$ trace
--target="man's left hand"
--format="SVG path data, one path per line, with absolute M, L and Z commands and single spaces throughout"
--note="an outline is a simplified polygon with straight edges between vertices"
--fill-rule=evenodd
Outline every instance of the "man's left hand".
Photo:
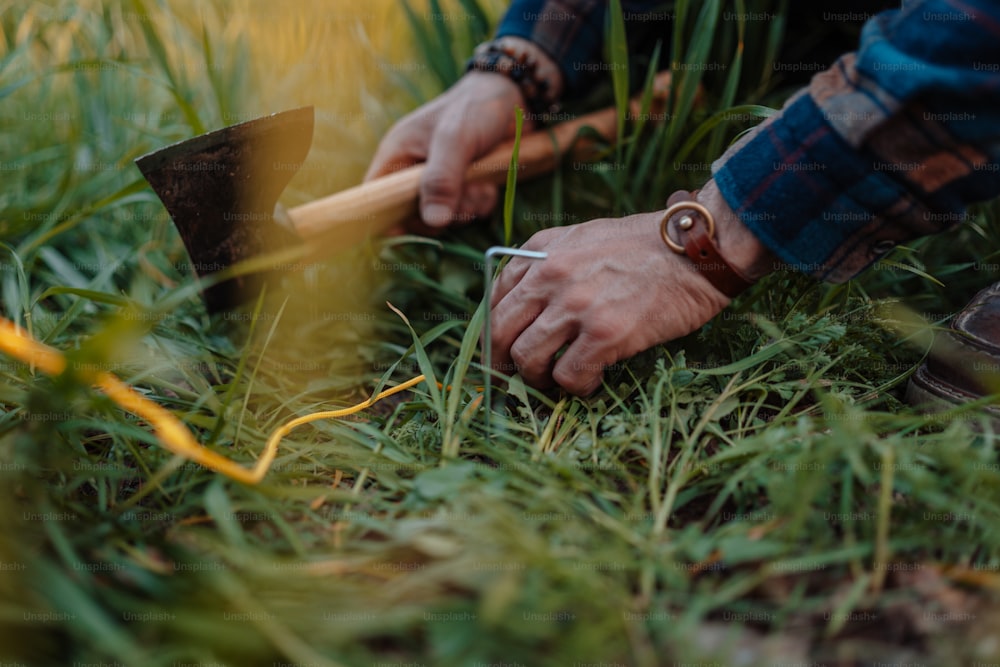
M 492 344 L 495 369 L 511 375 L 516 369 L 530 386 L 546 388 L 555 383 L 574 394 L 584 396 L 594 392 L 601 384 L 604 368 L 656 344 L 688 334 L 704 324 L 726 307 L 731 300 L 715 288 L 688 259 L 669 250 L 659 236 L 660 213 L 646 213 L 619 219 L 600 219 L 577 225 L 544 230 L 532 236 L 522 249 L 548 252 L 547 260 L 515 258 L 501 272 L 492 297 Z

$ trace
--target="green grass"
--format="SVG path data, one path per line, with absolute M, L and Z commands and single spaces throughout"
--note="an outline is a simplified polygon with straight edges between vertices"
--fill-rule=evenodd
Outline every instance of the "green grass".
M 1000 617 L 1000 475 L 994 426 L 975 409 L 937 419 L 915 414 L 899 398 L 924 349 L 894 332 L 887 304 L 900 299 L 937 325 L 996 276 L 997 208 L 982 207 L 975 222 L 946 237 L 921 240 L 847 286 L 827 286 L 791 273 L 773 274 L 699 332 L 610 368 L 604 389 L 588 399 L 538 393 L 512 382 L 487 434 L 473 405 L 484 377 L 476 353 L 483 250 L 505 238 L 503 215 L 429 243 L 391 242 L 289 278 L 288 298 L 275 306 L 210 317 L 197 297 L 182 245 L 159 203 L 130 164 L 137 155 L 211 126 L 245 103 L 237 60 L 218 57 L 244 48 L 203 30 L 196 15 L 172 15 L 159 4 L 109 1 L 99 5 L 14 6 L 0 13 L 0 164 L 0 295 L 3 314 L 70 355 L 71 370 L 108 369 L 178 415 L 212 448 L 251 463 L 274 427 L 293 416 L 358 402 L 387 376 L 397 381 L 422 371 L 438 381 L 355 419 L 304 426 L 285 440 L 273 470 L 259 487 L 245 487 L 168 454 L 144 426 L 93 391 L 76 371 L 51 379 L 5 357 L 0 366 L 0 659 L 34 665 L 110 662 L 125 664 L 337 665 L 610 664 L 962 663 L 1000 659 L 989 636 Z M 661 49 L 665 63 L 724 57 L 729 66 L 701 105 L 694 103 L 700 70 L 680 70 L 669 123 L 651 124 L 608 154 L 607 169 L 573 170 L 517 188 L 511 236 L 518 244 L 538 228 L 658 207 L 665 193 L 695 184 L 699 174 L 670 168 L 675 161 L 706 162 L 749 123 L 724 115 L 731 106 L 764 114 L 775 93 L 760 86 L 773 26 L 718 20 L 744 4 L 678 2 L 675 40 Z M 412 11 L 416 48 L 435 80 L 414 82 L 413 93 L 449 84 L 488 14 L 472 1 L 429 4 L 431 17 Z M 374 294 L 357 278 L 374 264 L 382 272 Z M 228 69 L 177 64 L 180 45 L 189 59 L 223 63 Z M 352 298 L 328 304 L 329 285 Z M 741 38 L 749 45 L 744 57 L 731 47 Z

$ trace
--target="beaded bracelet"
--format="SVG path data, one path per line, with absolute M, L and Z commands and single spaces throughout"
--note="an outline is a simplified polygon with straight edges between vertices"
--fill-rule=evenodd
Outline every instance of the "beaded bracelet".
M 496 40 L 479 45 L 466 65 L 466 72 L 473 71 L 492 72 L 502 74 L 511 79 L 520 89 L 530 112 L 539 116 L 556 112 L 559 106 L 553 96 L 549 81 L 538 76 L 538 63 L 534 56 L 500 40 Z

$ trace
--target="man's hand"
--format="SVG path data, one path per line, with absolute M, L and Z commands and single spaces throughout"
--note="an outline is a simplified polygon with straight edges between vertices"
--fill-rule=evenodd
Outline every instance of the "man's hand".
M 670 251 L 660 239 L 657 212 L 618 219 L 601 219 L 569 227 L 549 229 L 535 234 L 522 248 L 549 253 L 547 260 L 512 259 L 500 276 L 492 298 L 492 343 L 495 369 L 510 374 L 516 369 L 528 384 L 542 389 L 557 383 L 573 394 L 585 396 L 599 388 L 605 367 L 659 343 L 691 333 L 720 312 L 731 301 L 695 270 L 688 260 Z M 566 351 L 556 360 L 555 356 L 566 345 Z
M 514 259 L 503 269 L 492 296 L 491 315 L 494 368 L 506 374 L 520 373 L 527 383 L 541 389 L 556 383 L 575 395 L 587 396 L 600 386 L 604 368 L 654 345 L 686 335 L 703 325 L 729 304 L 730 299 L 711 284 L 686 257 L 669 250 L 660 237 L 661 212 L 635 215 L 620 219 L 600 219 L 578 225 L 544 230 L 534 235 L 522 249 L 548 252 L 547 260 Z M 727 261 L 753 281 L 778 267 L 776 259 L 736 217 L 710 180 L 697 199 L 711 211 L 716 221 L 718 248 Z
M 485 72 L 469 72 L 444 94 L 400 120 L 382 140 L 364 180 L 371 179 L 426 160 L 427 165 L 420 187 L 420 213 L 424 223 L 433 228 L 443 227 L 455 220 L 467 221 L 488 215 L 497 204 L 498 187 L 488 183 L 464 184 L 464 172 L 473 161 L 515 135 L 514 108 L 525 106 L 523 96 L 517 85 L 504 75 Z M 524 131 L 531 129 L 531 123 L 526 121 Z

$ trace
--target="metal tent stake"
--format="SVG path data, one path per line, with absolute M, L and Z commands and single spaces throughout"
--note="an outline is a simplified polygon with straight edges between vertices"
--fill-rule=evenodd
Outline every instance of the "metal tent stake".
M 487 442 L 491 441 L 492 383 L 491 307 L 494 270 L 494 257 L 502 255 L 540 260 L 547 259 L 547 252 L 532 251 L 502 246 L 492 246 L 485 252 L 484 275 L 485 292 L 484 297 L 485 320 L 483 326 L 483 336 L 481 340 L 481 355 L 485 372 L 484 400 L 485 412 L 484 424 Z

